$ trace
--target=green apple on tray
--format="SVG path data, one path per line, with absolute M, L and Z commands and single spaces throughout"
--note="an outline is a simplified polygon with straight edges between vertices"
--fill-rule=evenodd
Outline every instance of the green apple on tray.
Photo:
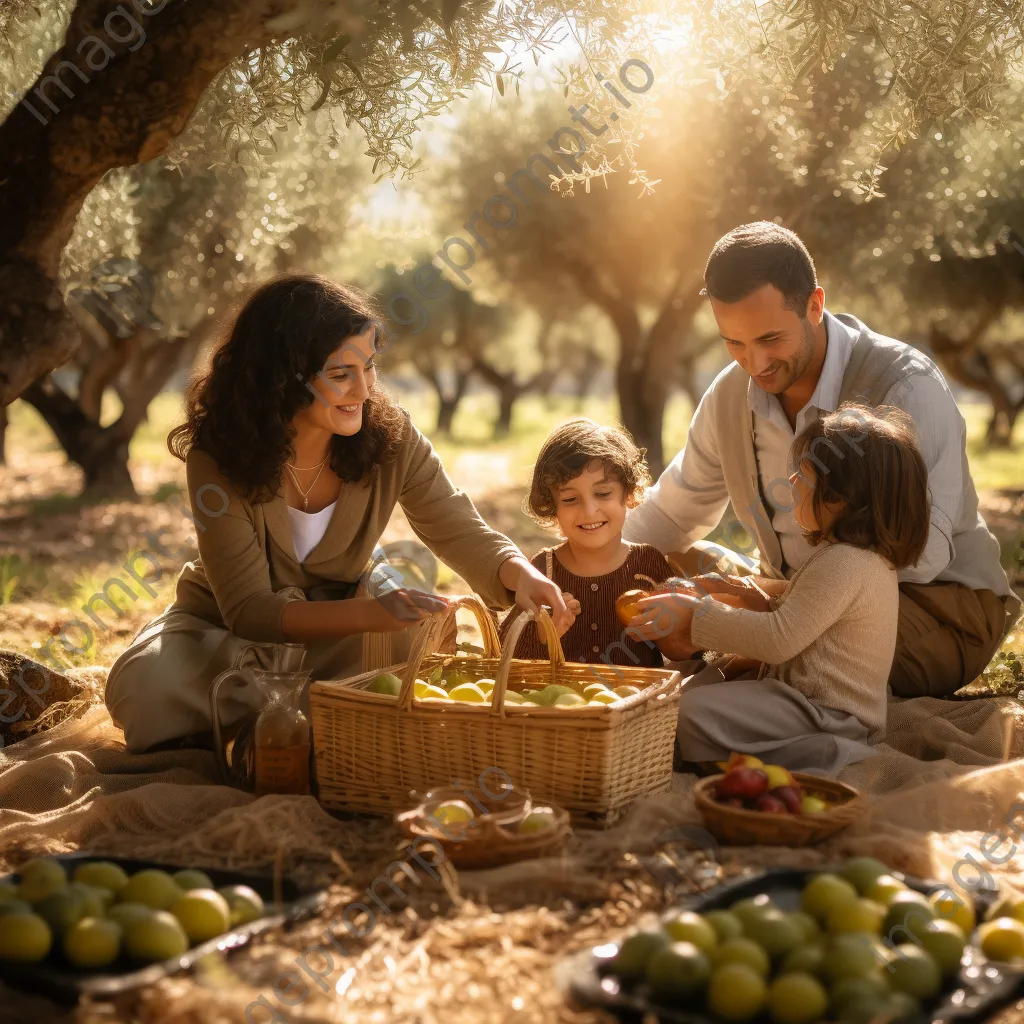
M 182 955 L 192 946 L 264 916 L 263 898 L 247 885 L 230 885 L 216 889 L 205 872 L 185 868 L 173 874 L 152 867 L 129 874 L 117 863 L 100 860 L 83 861 L 75 866 L 70 879 L 62 863 L 44 856 L 27 862 L 18 869 L 17 882 L 0 882 L 0 962 L 37 964 L 57 949 L 66 963 L 78 968 L 101 969 L 110 966 L 124 954 L 135 963 L 151 963 Z
M 968 941 L 990 960 L 1024 966 L 1024 899 L 1009 899 L 993 909 L 991 918 L 978 925 L 972 900 L 960 900 L 944 887 L 928 897 L 902 883 L 880 860 L 857 856 L 835 871 L 811 874 L 799 894 L 799 910 L 782 910 L 766 892 L 740 899 L 723 908 L 700 913 L 691 910 L 675 911 L 656 925 L 636 931 L 609 951 L 600 973 L 615 977 L 622 991 L 639 993 L 659 1006 L 706 1015 L 728 1024 L 767 1019 L 776 1024 L 809 1024 L 824 1020 L 855 1024 L 884 1020 L 888 1023 L 916 1020 L 930 1001 L 955 987 Z

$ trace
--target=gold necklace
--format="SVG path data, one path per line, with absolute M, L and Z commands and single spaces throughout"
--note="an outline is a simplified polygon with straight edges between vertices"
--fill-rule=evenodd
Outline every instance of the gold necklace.
M 292 466 L 297 471 L 310 471 L 322 467 L 330 458 L 331 454 L 329 451 L 326 457 L 318 464 L 312 467 L 302 467 Z M 288 465 L 293 465 L 290 463 L 285 463 Z
M 316 484 L 330 456 L 329 456 L 322 461 L 315 478 L 309 488 L 303 490 L 298 481 L 298 479 L 290 463 L 286 462 L 285 467 L 289 473 L 296 489 L 302 498 L 304 512 L 308 507 L 308 496 Z M 310 470 L 318 467 L 309 467 Z

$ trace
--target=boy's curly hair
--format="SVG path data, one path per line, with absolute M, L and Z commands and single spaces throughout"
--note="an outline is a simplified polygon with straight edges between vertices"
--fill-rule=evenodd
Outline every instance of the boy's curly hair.
M 589 419 L 578 418 L 561 425 L 546 440 L 538 456 L 526 505 L 526 511 L 542 525 L 551 525 L 556 518 L 556 492 L 580 474 L 594 461 L 601 462 L 608 476 L 622 484 L 628 508 L 641 504 L 645 490 L 652 480 L 645 461 L 645 450 L 637 447 L 627 432 L 619 428 L 600 425 Z

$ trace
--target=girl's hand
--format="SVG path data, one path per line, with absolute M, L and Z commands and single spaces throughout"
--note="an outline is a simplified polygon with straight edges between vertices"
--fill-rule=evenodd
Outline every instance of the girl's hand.
M 694 613 L 701 603 L 697 597 L 682 593 L 663 593 L 637 601 L 638 613 L 630 619 L 629 632 L 654 641 L 662 652 L 672 661 L 688 660 L 699 649 L 692 644 L 691 631 Z
M 411 588 L 400 588 L 381 595 L 373 600 L 379 607 L 376 617 L 380 624 L 375 627 L 376 631 L 386 632 L 404 629 L 432 614 L 444 611 L 448 606 L 449 602 L 447 598 Z
M 569 610 L 560 588 L 551 580 L 545 576 L 522 556 L 507 559 L 500 567 L 499 574 L 501 581 L 506 588 L 515 592 L 517 606 L 535 614 L 539 606 L 545 605 L 551 608 L 551 618 L 560 637 L 570 628 L 575 618 L 575 614 Z

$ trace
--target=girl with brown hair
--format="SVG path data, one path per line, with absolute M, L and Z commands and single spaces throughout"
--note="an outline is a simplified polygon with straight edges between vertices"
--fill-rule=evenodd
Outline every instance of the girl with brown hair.
M 468 496 L 455 488 L 429 442 L 377 382 L 376 360 L 381 333 L 370 302 L 358 292 L 313 275 L 281 277 L 261 287 L 248 301 L 213 356 L 209 370 L 191 380 L 185 395 L 186 420 L 169 435 L 169 450 L 184 462 L 200 557 L 182 568 L 173 603 L 137 635 L 109 672 L 105 702 L 133 752 L 172 742 L 205 742 L 210 727 L 209 694 L 211 683 L 247 645 L 297 642 L 308 646 L 306 665 L 313 678 L 339 678 L 359 672 L 362 633 L 399 632 L 446 605 L 446 599 L 405 588 L 379 598 L 355 598 L 358 583 L 396 506 L 400 504 L 417 536 L 494 607 L 549 605 L 561 630 L 573 621 L 558 587 L 536 570 L 513 543 L 485 525 Z
M 730 592 L 724 580 L 709 585 L 703 595 L 676 593 L 644 599 L 634 623 L 671 655 L 673 644 L 732 652 L 764 663 L 756 677 L 725 680 L 713 666 L 691 679 L 682 689 L 677 736 L 681 757 L 690 762 L 719 761 L 735 750 L 795 770 L 836 774 L 847 765 L 870 756 L 885 734 L 888 678 L 896 647 L 899 594 L 897 571 L 915 564 L 924 553 L 929 525 L 928 475 L 909 416 L 897 409 L 848 404 L 809 424 L 794 440 L 791 451 L 792 512 L 815 551 L 789 580 L 757 579 L 768 596 L 757 609 L 746 590 L 747 607 L 729 607 L 710 596 Z

